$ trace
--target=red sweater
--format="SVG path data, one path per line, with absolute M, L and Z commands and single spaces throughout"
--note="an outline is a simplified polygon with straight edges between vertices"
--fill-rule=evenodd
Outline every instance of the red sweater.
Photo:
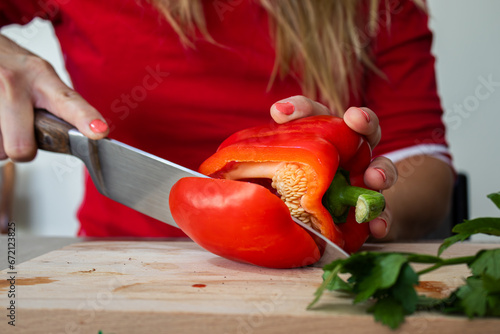
M 299 84 L 291 77 L 276 81 L 270 91 L 266 90 L 274 60 L 274 45 L 269 33 L 267 13 L 254 1 L 245 0 L 237 4 L 227 3 L 227 7 L 216 7 L 212 1 L 205 2 L 205 13 L 209 32 L 223 47 L 211 44 L 201 39 L 196 41 L 196 49 L 187 49 L 181 45 L 178 36 L 158 12 L 145 1 L 129 0 L 19 0 L 0 2 L 0 26 L 12 23 L 27 23 L 36 16 L 48 19 L 53 23 L 74 89 L 102 113 L 110 125 L 110 137 L 195 170 L 203 160 L 209 156 L 226 137 L 238 130 L 270 121 L 269 107 L 278 100 L 302 93 Z M 376 39 L 370 41 L 374 51 L 376 66 L 385 73 L 386 79 L 367 71 L 362 80 L 362 95 L 358 98 L 351 98 L 350 105 L 366 106 L 377 112 L 382 130 L 382 140 L 373 153 L 379 155 L 423 144 L 446 153 L 442 112 L 435 82 L 434 59 L 430 52 L 432 37 L 427 25 L 427 16 L 417 9 L 412 2 L 403 0 L 392 10 L 390 30 L 382 26 Z M 87 176 L 84 199 L 78 214 L 81 223 L 80 236 L 183 236 L 182 232 L 134 211 L 100 195 Z

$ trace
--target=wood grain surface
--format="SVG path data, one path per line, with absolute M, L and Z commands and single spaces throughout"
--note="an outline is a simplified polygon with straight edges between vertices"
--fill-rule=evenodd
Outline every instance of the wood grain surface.
M 500 319 L 469 320 L 463 317 L 444 316 L 434 313 L 421 312 L 408 318 L 404 325 L 395 332 L 375 322 L 370 314 L 365 314 L 366 305 L 353 305 L 351 300 L 335 293 L 326 293 L 314 309 L 307 311 L 306 307 L 313 297 L 314 292 L 321 282 L 322 269 L 312 267 L 282 270 L 267 269 L 226 260 L 205 251 L 192 242 L 150 241 L 88 241 L 72 244 L 17 265 L 16 270 L 16 328 L 7 325 L 8 288 L 8 270 L 0 271 L 0 307 L 3 312 L 0 322 L 0 333 L 125 333 L 316 333 L 499 333 Z M 422 277 L 420 292 L 439 297 L 447 294 L 462 283 L 468 272 L 464 265 L 439 270 Z M 408 251 L 435 254 L 438 244 L 400 244 L 366 245 L 365 249 L 388 251 Z M 499 247 L 493 244 L 464 244 L 452 246 L 444 256 L 470 255 L 480 249 Z

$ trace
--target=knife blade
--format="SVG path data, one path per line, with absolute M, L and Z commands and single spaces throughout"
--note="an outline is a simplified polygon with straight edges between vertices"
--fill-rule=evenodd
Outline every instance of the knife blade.
M 347 259 L 350 255 L 337 245 L 320 233 L 298 219 L 292 216 L 292 220 L 297 224 L 307 231 L 314 240 L 319 247 L 322 252 L 322 255 L 320 259 L 311 266 L 318 267 L 322 267 L 327 264 L 337 259 Z
M 92 140 L 86 137 L 69 124 L 44 110 L 36 110 L 35 115 L 35 131 L 38 147 L 44 150 L 59 153 L 71 154 L 83 161 L 98 191 L 105 196 L 133 209 L 170 225 L 178 227 L 171 215 L 168 205 L 170 189 L 181 177 L 208 177 L 202 174 L 153 155 L 112 139 Z
M 115 140 L 107 138 L 99 140 L 93 140 L 86 137 L 68 123 L 43 109 L 35 109 L 35 132 L 38 148 L 47 151 L 72 155 L 80 159 L 85 165 L 95 186 L 101 194 L 135 210 L 172 226 L 178 227 L 172 216 L 168 205 L 170 189 L 178 180 L 184 177 L 199 177 L 208 178 L 207 176 L 174 163 Z M 308 231 L 324 251 L 320 262 L 325 264 L 336 259 L 350 256 L 334 243 L 307 225 L 292 217 L 294 221 Z

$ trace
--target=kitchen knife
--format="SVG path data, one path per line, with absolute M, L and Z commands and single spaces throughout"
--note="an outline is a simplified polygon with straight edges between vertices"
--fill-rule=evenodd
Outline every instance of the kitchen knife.
M 176 164 L 112 139 L 92 140 L 86 137 L 68 123 L 58 118 L 45 110 L 37 109 L 35 113 L 35 132 L 38 148 L 48 151 L 73 155 L 83 161 L 96 187 L 101 194 L 124 205 L 172 226 L 178 227 L 169 210 L 169 195 L 171 187 L 180 179 L 184 177 L 208 177 L 202 174 Z M 326 248 L 322 260 L 326 256 L 326 261 L 349 256 L 342 249 L 316 231 L 294 218 L 294 221 L 308 231 L 322 248 Z
M 181 177 L 208 177 L 201 174 L 112 139 L 92 140 L 86 137 L 69 124 L 44 110 L 35 110 L 35 134 L 37 142 L 39 148 L 48 151 L 73 155 L 83 161 L 98 191 L 102 194 L 124 205 L 170 225 L 178 227 L 171 215 L 168 204 L 170 189 Z

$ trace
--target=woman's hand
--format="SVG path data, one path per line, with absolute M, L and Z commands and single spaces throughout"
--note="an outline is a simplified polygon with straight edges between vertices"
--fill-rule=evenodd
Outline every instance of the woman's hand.
M 280 101 L 272 105 L 271 110 L 271 117 L 278 123 L 285 123 L 292 120 L 305 117 L 319 115 L 331 115 L 333 114 L 326 106 L 302 96 L 295 96 Z M 344 114 L 343 119 L 349 127 L 360 134 L 364 135 L 372 148 L 377 145 L 381 137 L 381 132 L 378 119 L 374 112 L 367 108 L 362 108 L 350 107 Z M 371 163 L 365 172 L 364 179 L 366 185 L 373 189 L 384 190 L 389 188 L 395 184 L 397 180 L 397 170 L 393 163 L 388 159 L 383 157 L 376 157 Z M 372 236 L 376 238 L 384 238 L 388 233 L 391 225 L 392 219 L 389 208 L 387 206 L 383 213 L 377 218 L 369 222 Z
M 49 63 L 16 44 L 6 37 L 0 34 L 0 160 L 10 158 L 15 161 L 29 161 L 35 157 L 37 148 L 35 140 L 33 127 L 34 117 L 34 108 L 44 108 L 73 125 L 86 136 L 93 139 L 100 139 L 106 136 L 108 132 L 108 127 L 105 121 L 98 111 L 89 104 L 77 93 L 64 84 Z

